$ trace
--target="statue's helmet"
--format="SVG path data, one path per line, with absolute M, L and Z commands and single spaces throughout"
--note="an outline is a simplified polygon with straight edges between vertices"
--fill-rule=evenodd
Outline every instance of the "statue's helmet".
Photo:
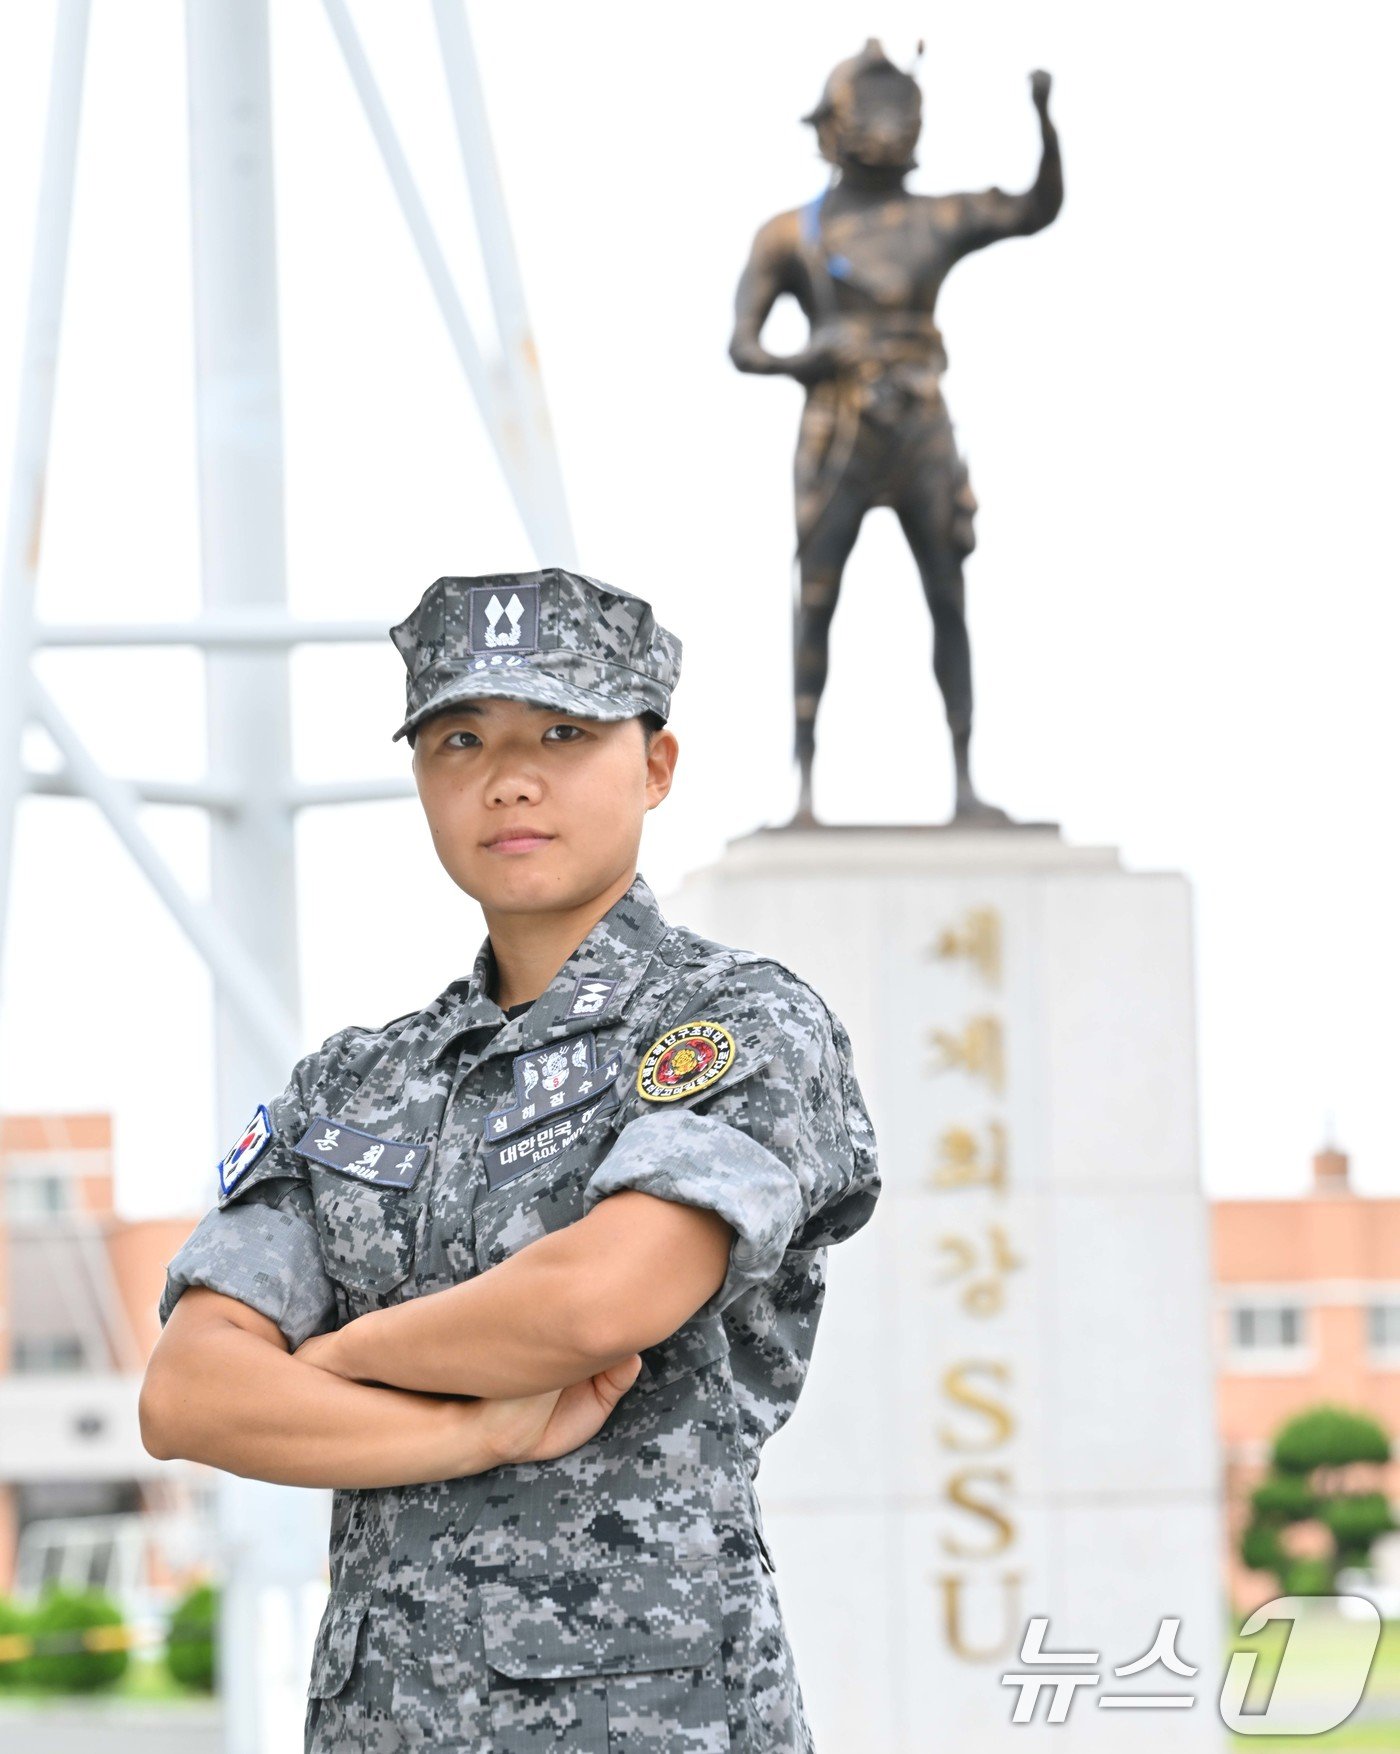
M 830 74 L 817 107 L 801 120 L 815 127 L 821 155 L 833 164 L 855 163 L 868 167 L 908 171 L 915 167 L 914 149 L 921 129 L 922 96 L 917 80 L 891 63 L 878 40 L 871 38 L 859 54 L 838 64 Z

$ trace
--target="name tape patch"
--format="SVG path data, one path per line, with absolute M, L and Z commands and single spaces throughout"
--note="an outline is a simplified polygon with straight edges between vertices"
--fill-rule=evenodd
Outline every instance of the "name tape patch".
M 269 1112 L 265 1104 L 260 1104 L 239 1139 L 220 1161 L 217 1167 L 220 1199 L 226 1198 L 271 1142 L 273 1136 Z
M 327 1116 L 315 1116 L 302 1139 L 291 1148 L 298 1154 L 355 1179 L 390 1188 L 407 1189 L 413 1186 L 429 1154 L 429 1143 L 380 1138 Z
M 578 1107 L 523 1136 L 484 1146 L 482 1155 L 487 1177 L 488 1190 L 494 1190 L 536 1167 L 558 1157 L 568 1150 L 595 1119 L 616 1109 L 620 1099 L 616 1089 L 609 1089 L 603 1096 L 585 1106 Z

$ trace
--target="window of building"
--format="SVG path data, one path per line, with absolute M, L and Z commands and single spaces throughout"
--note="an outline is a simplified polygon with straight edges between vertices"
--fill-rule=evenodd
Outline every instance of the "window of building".
M 73 1182 L 70 1176 L 59 1174 L 11 1171 L 5 1178 L 6 1215 L 13 1220 L 29 1220 L 66 1213 L 72 1209 Z
M 77 1335 L 20 1335 L 15 1336 L 12 1352 L 12 1369 L 17 1373 L 73 1372 L 83 1370 L 85 1363 L 82 1342 Z
M 1229 1337 L 1231 1348 L 1243 1352 L 1296 1350 L 1305 1346 L 1304 1308 L 1298 1304 L 1279 1302 L 1237 1304 L 1229 1311 Z
M 1373 1303 L 1368 1308 L 1368 1344 L 1372 1351 L 1400 1355 L 1400 1298 Z

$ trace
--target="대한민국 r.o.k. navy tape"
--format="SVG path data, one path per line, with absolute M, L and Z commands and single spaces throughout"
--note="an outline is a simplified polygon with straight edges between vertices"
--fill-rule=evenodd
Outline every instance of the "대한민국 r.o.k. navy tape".
M 226 1197 L 267 1148 L 273 1136 L 269 1112 L 266 1105 L 260 1104 L 238 1141 L 217 1165 L 220 1198 Z
M 585 1107 L 579 1106 L 555 1116 L 528 1133 L 485 1145 L 482 1154 L 487 1177 L 488 1190 L 492 1191 L 530 1169 L 566 1153 L 582 1136 L 597 1116 L 611 1114 L 619 1105 L 620 1097 L 615 1087 L 609 1086 L 597 1100 Z
M 329 1117 L 316 1116 L 301 1139 L 291 1148 L 300 1155 L 354 1179 L 394 1189 L 411 1189 L 429 1155 L 429 1143 L 377 1137 Z

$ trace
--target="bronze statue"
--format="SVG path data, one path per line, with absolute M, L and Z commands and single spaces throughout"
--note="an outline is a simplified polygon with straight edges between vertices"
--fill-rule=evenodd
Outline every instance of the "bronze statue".
M 921 94 L 916 78 L 893 65 L 873 38 L 860 54 L 834 68 L 817 108 L 803 120 L 815 127 L 821 155 L 834 167 L 826 190 L 807 206 L 778 215 L 759 230 L 737 292 L 731 357 L 740 371 L 790 375 L 807 387 L 794 468 L 799 586 L 794 612 L 795 751 L 801 771 L 796 826 L 812 826 L 811 783 L 816 713 L 827 675 L 829 630 L 845 566 L 866 511 L 877 504 L 894 508 L 916 560 L 934 628 L 933 666 L 952 734 L 956 777 L 955 822 L 1011 823 L 1006 813 L 976 796 L 969 770 L 972 699 L 970 654 L 964 607 L 963 560 L 973 551 L 976 502 L 939 386 L 948 360 L 932 314 L 940 287 L 958 259 L 1000 239 L 1034 233 L 1055 219 L 1063 196 L 1058 139 L 1048 116 L 1049 73 L 1029 75 L 1044 144 L 1039 172 L 1030 190 L 1017 196 L 993 187 L 979 193 L 926 196 L 904 189 L 921 126 Z M 795 298 L 811 324 L 807 346 L 785 358 L 767 351 L 759 337 L 770 310 L 784 292 Z

